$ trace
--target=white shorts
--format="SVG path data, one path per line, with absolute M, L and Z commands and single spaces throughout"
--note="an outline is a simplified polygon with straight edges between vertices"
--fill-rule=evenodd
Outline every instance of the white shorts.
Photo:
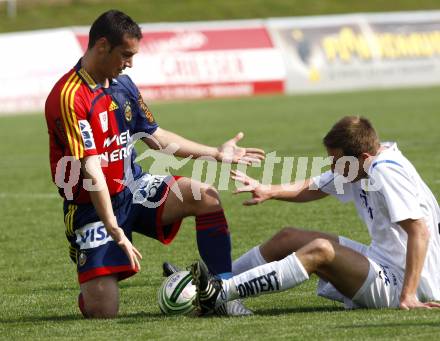
M 387 264 L 381 264 L 367 257 L 370 263 L 369 272 L 364 283 L 351 300 L 337 291 L 332 284 L 320 279 L 318 283 L 317 294 L 323 297 L 343 302 L 347 309 L 360 308 L 395 308 L 399 306 L 400 300 L 400 295 L 403 282 L 403 277 L 401 273 Z M 363 244 L 344 237 L 339 236 L 339 241 L 340 245 L 350 248 L 364 255 L 369 247 Z

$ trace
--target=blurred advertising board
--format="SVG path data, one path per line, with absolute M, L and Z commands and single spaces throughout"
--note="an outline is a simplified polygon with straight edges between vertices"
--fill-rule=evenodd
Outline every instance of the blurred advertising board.
M 140 45 L 139 53 L 135 56 L 133 68 L 125 70 L 131 77 L 141 90 L 145 98 L 150 100 L 200 98 L 235 96 L 248 96 L 269 93 L 283 93 L 286 71 L 281 53 L 275 48 L 265 27 L 260 23 L 252 21 L 234 22 L 227 22 L 168 25 L 143 25 L 143 38 Z M 81 45 L 85 50 L 87 43 L 87 32 L 76 34 Z
M 126 71 L 138 86 L 146 100 L 186 99 L 237 96 L 247 96 L 272 93 L 302 93 L 410 86 L 440 85 L 440 11 L 358 14 L 254 20 L 183 23 L 142 24 L 143 36 L 138 54 L 134 57 L 134 67 Z M 71 28 L 0 34 L 0 63 L 5 66 L 0 73 L 0 113 L 42 111 L 46 97 L 55 82 L 77 62 L 86 49 L 89 27 Z
M 370 88 L 412 86 L 440 84 L 440 11 L 416 12 L 381 14 L 366 14 L 278 19 L 269 19 L 268 26 L 274 41 L 283 53 L 288 72 L 286 92 L 291 93 L 321 91 L 334 91 Z
M 134 68 L 126 70 L 141 90 L 146 100 L 186 99 L 215 97 L 242 96 L 271 93 L 283 93 L 286 74 L 286 70 L 281 53 L 275 48 L 262 21 L 250 20 L 242 21 L 141 25 L 144 37 L 141 42 L 139 52 L 134 59 Z M 55 82 L 74 65 L 86 50 L 88 38 L 88 27 L 75 27 L 63 29 L 33 31 L 0 35 L 0 50 L 13 52 L 13 59 L 9 53 L 1 53 L 0 60 L 6 66 L 0 74 L 0 112 L 27 112 L 44 110 L 45 99 Z
M 57 29 L 53 30 L 46 30 L 4 34 L 0 34 L 0 63 L 3 67 L 0 73 L 0 112 L 12 112 L 16 113 L 36 111 L 40 112 L 44 110 L 44 103 L 49 92 L 57 80 L 75 64 L 82 52 L 74 34 L 71 29 Z

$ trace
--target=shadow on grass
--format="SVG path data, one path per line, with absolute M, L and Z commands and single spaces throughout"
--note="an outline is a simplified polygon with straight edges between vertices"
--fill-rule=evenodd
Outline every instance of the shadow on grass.
M 332 312 L 347 311 L 342 307 L 336 307 L 323 306 L 319 307 L 299 307 L 285 308 L 263 309 L 258 309 L 253 310 L 254 314 L 253 317 L 272 316 L 276 316 L 294 314 L 307 313 Z M 210 315 L 208 316 L 203 316 L 202 319 L 219 318 L 224 318 L 225 316 Z
M 154 287 L 158 287 L 160 286 L 162 282 L 160 281 L 156 282 L 152 282 L 147 284 L 145 283 L 121 283 L 120 285 L 120 289 L 133 288 L 143 288 Z
M 297 307 L 276 309 L 258 309 L 254 311 L 254 314 L 258 316 L 273 316 L 291 314 L 305 313 L 324 312 L 328 312 L 347 311 L 342 307 L 321 306 L 317 307 Z
M 135 324 L 139 323 L 140 320 L 149 322 L 162 321 L 165 319 L 182 317 L 181 315 L 171 316 L 167 316 L 163 314 L 160 312 L 150 313 L 152 312 L 136 312 L 138 313 L 121 314 L 116 321 L 119 324 Z
M 86 320 L 79 314 L 71 314 L 67 315 L 47 316 L 26 316 L 19 318 L 9 318 L 11 319 L 3 318 L 0 319 L 0 324 L 30 323 L 47 322 L 58 322 L 75 321 L 79 321 Z M 163 318 L 165 316 L 159 312 L 155 313 L 141 312 L 136 313 L 120 314 L 115 321 L 125 323 L 138 322 L 138 319 L 148 319 L 150 320 Z
M 410 322 L 404 321 L 406 322 L 398 323 L 379 323 L 371 324 L 365 323 L 367 324 L 347 325 L 343 325 L 335 327 L 333 328 L 338 329 L 356 329 L 379 328 L 391 328 L 402 327 L 406 328 L 411 327 L 409 328 L 417 327 L 424 328 L 429 327 L 433 327 L 440 328 L 440 325 L 438 321 L 424 322 Z
M 322 312 L 330 312 L 347 311 L 341 307 L 334 307 L 322 306 L 320 307 L 297 307 L 277 309 L 258 309 L 254 311 L 255 317 L 262 316 L 275 316 L 292 314 Z M 3 319 L 5 318 L 0 319 L 0 324 L 30 323 L 47 322 L 81 321 L 85 319 L 79 314 L 70 314 L 68 315 L 46 316 L 27 316 L 19 318 Z M 134 313 L 120 314 L 115 322 L 125 324 L 138 323 L 140 318 L 141 319 L 152 321 L 157 320 L 161 320 L 169 318 L 180 318 L 183 316 L 166 316 L 159 312 L 136 312 Z M 359 325 L 355 326 L 351 325 L 346 326 L 342 326 L 339 328 L 367 328 L 377 326 L 368 324 L 366 325 Z M 205 318 L 222 318 L 216 315 L 204 317 Z M 192 318 L 198 318 L 194 316 L 186 316 Z M 395 326 L 399 326 L 399 324 L 395 324 Z M 409 324 L 401 324 L 406 326 Z M 385 325 L 377 325 L 380 326 L 387 326 Z
M 5 323 L 5 324 L 9 323 L 13 324 L 14 323 L 24 323 L 28 322 L 32 323 L 43 322 L 60 322 L 80 320 L 83 319 L 81 315 L 77 314 L 70 314 L 68 315 L 46 316 L 26 316 L 18 318 L 9 318 L 11 319 L 4 318 L 0 319 L 0 323 Z

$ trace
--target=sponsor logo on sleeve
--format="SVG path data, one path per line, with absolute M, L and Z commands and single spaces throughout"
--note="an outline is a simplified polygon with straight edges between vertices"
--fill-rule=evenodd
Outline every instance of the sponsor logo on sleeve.
M 143 100 L 143 99 L 140 93 L 138 97 L 138 104 L 141 109 L 144 113 L 149 123 L 152 124 L 156 121 L 155 120 L 150 110 Z
M 84 148 L 85 150 L 96 149 L 92 131 L 90 124 L 87 120 L 79 120 L 78 123 L 81 133 L 82 138 L 84 143 Z

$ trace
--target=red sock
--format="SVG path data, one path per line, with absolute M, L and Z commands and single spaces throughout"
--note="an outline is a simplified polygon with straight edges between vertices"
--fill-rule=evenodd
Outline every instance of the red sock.
M 218 211 L 196 216 L 196 228 L 197 242 L 200 255 L 212 274 L 218 275 L 231 272 L 231 244 L 228 226 L 223 210 Z

